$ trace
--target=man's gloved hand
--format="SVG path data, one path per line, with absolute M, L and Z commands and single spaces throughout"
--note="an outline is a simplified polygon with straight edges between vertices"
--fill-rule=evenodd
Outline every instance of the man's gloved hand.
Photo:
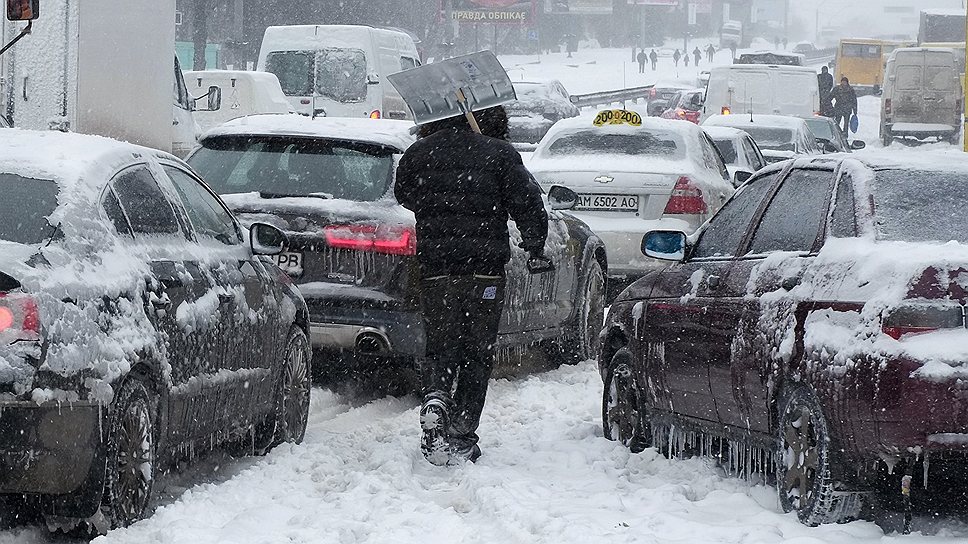
M 547 257 L 541 252 L 531 252 L 527 264 L 527 269 L 530 274 L 538 274 L 551 272 L 555 272 L 555 266 L 551 259 Z

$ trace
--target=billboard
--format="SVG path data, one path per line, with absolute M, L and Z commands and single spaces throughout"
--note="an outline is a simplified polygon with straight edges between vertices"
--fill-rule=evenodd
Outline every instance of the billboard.
M 551 13 L 564 13 L 582 15 L 611 15 L 613 12 L 613 5 L 612 0 L 554 0 L 551 3 Z
M 526 25 L 533 24 L 537 6 L 537 0 L 450 0 L 451 6 L 451 18 L 458 23 L 485 23 Z M 448 0 L 441 0 L 441 9 L 445 9 L 445 4 Z

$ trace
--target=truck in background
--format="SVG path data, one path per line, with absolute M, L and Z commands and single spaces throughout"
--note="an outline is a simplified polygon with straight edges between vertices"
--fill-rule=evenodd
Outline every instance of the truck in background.
M 0 109 L 13 126 L 40 130 L 53 129 L 106 136 L 184 156 L 195 146 L 198 129 L 191 115 L 196 101 L 189 95 L 174 53 L 174 0 L 124 3 L 123 8 L 113 0 L 44 0 L 42 13 L 31 24 L 31 33 L 5 52 L 0 60 L 3 85 Z M 9 23 L 0 28 L 4 42 L 20 31 L 19 23 Z M 214 88 L 207 95 L 209 109 L 220 107 L 220 93 Z M 37 2 L 33 0 L 10 0 L 14 2 Z

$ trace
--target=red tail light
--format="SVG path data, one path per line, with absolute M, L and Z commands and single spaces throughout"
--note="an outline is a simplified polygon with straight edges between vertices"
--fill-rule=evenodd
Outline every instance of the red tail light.
M 35 340 L 39 338 L 40 332 L 40 316 L 36 301 L 31 296 L 20 294 L 0 293 L 0 339 L 12 341 L 21 340 Z
M 701 189 L 692 183 L 688 177 L 683 176 L 679 178 L 672 192 L 664 212 L 667 215 L 677 215 L 681 214 L 696 215 L 707 213 L 708 209 Z
M 416 255 L 416 237 L 414 229 L 410 227 L 379 225 L 332 225 L 325 227 L 324 232 L 328 245 L 334 248 L 364 251 L 395 255 Z
M 676 110 L 676 115 L 678 119 L 680 119 L 685 120 L 687 116 L 685 111 L 681 109 L 677 109 L 679 110 Z
M 381 119 L 382 116 L 380 111 L 378 110 L 374 110 L 370 113 L 369 118 L 372 119 Z
M 965 324 L 964 312 L 961 306 L 935 305 L 928 304 L 920 305 L 915 304 L 896 308 L 882 319 L 882 329 L 883 333 L 895 339 L 900 339 L 905 335 L 920 334 L 945 329 L 963 328 Z
M 886 98 L 882 101 L 884 101 L 884 109 L 886 114 L 889 115 L 892 113 L 892 99 L 888 98 Z

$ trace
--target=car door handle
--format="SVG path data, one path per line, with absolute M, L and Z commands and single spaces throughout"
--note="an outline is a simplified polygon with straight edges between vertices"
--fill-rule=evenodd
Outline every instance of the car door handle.
M 721 277 L 716 275 L 709 275 L 706 281 L 707 287 L 711 290 L 718 290 L 721 286 Z

